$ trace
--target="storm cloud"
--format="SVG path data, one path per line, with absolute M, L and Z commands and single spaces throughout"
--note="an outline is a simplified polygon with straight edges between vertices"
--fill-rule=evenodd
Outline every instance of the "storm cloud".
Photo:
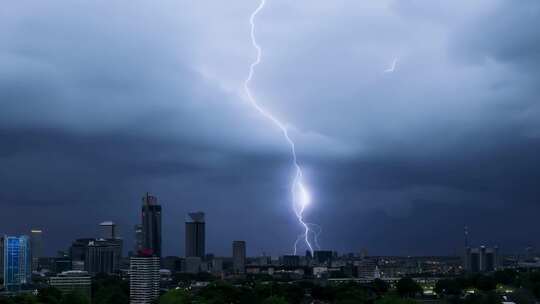
M 288 124 L 315 200 L 307 214 L 308 220 L 322 225 L 321 246 L 345 252 L 364 249 L 377 254 L 455 254 L 463 244 L 462 229 L 467 224 L 474 243 L 498 244 L 507 252 L 518 252 L 528 245 L 540 245 L 532 236 L 540 232 L 533 215 L 540 213 L 540 166 L 537 161 L 540 150 L 540 2 L 533 0 L 516 1 L 498 0 L 432 2 L 425 0 L 347 1 L 295 1 L 271 0 L 257 18 L 257 36 L 264 55 L 251 87 L 259 102 Z M 45 229 L 48 253 L 67 247 L 73 238 L 95 235 L 99 221 L 116 220 L 129 247 L 133 239 L 132 226 L 137 223 L 141 195 L 148 191 L 157 195 L 164 208 L 164 252 L 177 255 L 183 254 L 183 223 L 186 212 L 200 210 L 207 212 L 208 250 L 218 254 L 229 254 L 232 239 L 246 239 L 250 255 L 288 253 L 300 230 L 293 217 L 288 189 L 292 172 L 288 148 L 279 131 L 249 106 L 240 89 L 255 53 L 250 43 L 248 17 L 258 3 L 251 1 L 162 1 L 156 4 L 143 1 L 74 1 L 57 0 L 44 2 L 24 1 L 5 3 L 0 13 L 0 208 L 0 232 L 23 233 L 36 226 Z M 384 73 L 395 58 L 400 58 L 393 73 Z

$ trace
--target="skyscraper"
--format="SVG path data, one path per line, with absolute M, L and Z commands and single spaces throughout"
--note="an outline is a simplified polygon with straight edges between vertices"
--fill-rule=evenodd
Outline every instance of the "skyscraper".
M 43 255 L 42 250 L 43 246 L 42 235 L 42 230 L 38 229 L 32 229 L 31 231 L 30 242 L 31 253 L 32 267 L 32 271 L 37 271 L 39 267 L 39 260 L 42 256 Z
M 4 280 L 4 236 L 0 235 L 0 280 L 1 278 L 3 282 Z
M 235 273 L 244 273 L 245 271 L 246 249 L 246 245 L 245 241 L 233 241 L 232 247 L 233 251 L 233 268 Z
M 111 221 L 106 221 L 99 224 L 100 228 L 101 236 L 101 238 L 106 239 L 116 239 L 117 237 L 117 228 L 115 223 Z
M 7 290 L 16 291 L 20 289 L 21 285 L 31 283 L 31 261 L 30 242 L 28 236 L 4 236 L 4 284 Z
M 134 253 L 136 256 L 138 252 L 142 250 L 143 250 L 144 239 L 143 236 L 143 230 L 142 225 L 138 224 L 134 226 L 135 239 L 134 248 Z
M 104 273 L 111 274 L 116 273 L 120 270 L 120 265 L 122 249 L 122 245 L 121 240 L 116 239 L 110 240 L 94 240 L 89 242 L 86 249 L 85 270 L 92 274 Z
M 152 250 L 153 254 L 157 256 L 161 257 L 162 242 L 161 235 L 161 207 L 162 206 L 158 205 L 157 198 L 146 193 L 147 194 L 143 197 L 142 214 L 142 223 L 143 245 L 144 249 L 148 249 Z
M 77 266 L 78 270 L 84 269 L 93 275 L 100 273 L 105 273 L 110 274 L 119 272 L 122 249 L 122 239 L 77 239 L 72 245 L 70 249 L 70 258 L 72 267 Z
M 185 223 L 185 257 L 200 257 L 202 260 L 205 256 L 205 214 L 202 212 L 196 212 L 190 213 L 188 215 L 190 219 Z
M 159 296 L 160 278 L 160 257 L 148 255 L 146 256 L 141 255 L 139 256 L 130 257 L 130 304 L 151 304 Z

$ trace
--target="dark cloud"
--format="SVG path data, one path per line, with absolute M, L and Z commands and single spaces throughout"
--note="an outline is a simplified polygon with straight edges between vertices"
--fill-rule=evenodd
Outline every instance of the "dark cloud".
M 307 214 L 308 220 L 322 225 L 321 245 L 343 251 L 369 250 L 380 254 L 453 254 L 462 244 L 462 227 L 468 224 L 476 242 L 496 243 L 511 252 L 535 241 L 527 236 L 539 233 L 532 217 L 540 211 L 538 186 L 540 167 L 536 161 L 540 148 L 538 72 L 540 5 L 534 1 L 485 0 L 473 3 L 454 1 L 443 4 L 425 0 L 363 2 L 343 1 L 288 2 L 270 1 L 257 19 L 257 34 L 264 51 L 252 88 L 260 103 L 288 123 L 315 200 Z M 247 239 L 250 254 L 288 252 L 300 230 L 292 215 L 288 188 L 291 175 L 289 151 L 280 133 L 247 105 L 239 89 L 255 52 L 250 45 L 247 18 L 255 5 L 248 1 L 230 3 L 165 1 L 158 6 L 140 2 L 85 2 L 56 0 L 44 4 L 22 1 L 6 5 L 0 12 L 0 137 L 3 143 L 0 152 L 0 232 L 21 233 L 40 225 L 46 232 L 48 252 L 66 247 L 73 238 L 95 235 L 99 221 L 110 219 L 118 222 L 128 244 L 132 241 L 132 226 L 137 222 L 141 195 L 147 191 L 157 194 L 164 207 L 165 253 L 182 254 L 184 215 L 191 210 L 205 210 L 208 215 L 208 250 L 228 255 L 232 239 Z M 384 73 L 395 57 L 399 59 L 394 73 Z

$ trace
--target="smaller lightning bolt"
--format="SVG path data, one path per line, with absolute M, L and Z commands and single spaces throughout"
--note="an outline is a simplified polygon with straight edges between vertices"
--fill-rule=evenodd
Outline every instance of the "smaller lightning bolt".
M 391 68 L 389 68 L 385 70 L 384 69 L 384 73 L 393 73 L 395 71 L 397 63 L 398 63 L 399 59 L 400 58 L 396 57 L 393 60 L 393 61 L 390 67 Z

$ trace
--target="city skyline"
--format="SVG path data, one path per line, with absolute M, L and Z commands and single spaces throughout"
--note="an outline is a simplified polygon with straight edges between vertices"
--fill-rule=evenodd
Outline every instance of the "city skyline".
M 432 1 L 311 1 L 309 6 L 299 2 L 272 0 L 257 14 L 256 38 L 264 53 L 249 86 L 256 100 L 284 123 L 295 145 L 311 200 L 304 219 L 317 224 L 321 249 L 384 255 L 457 255 L 463 246 L 463 227 L 469 227 L 471 245 L 499 246 L 505 252 L 522 252 L 529 246 L 540 248 L 540 228 L 536 223 L 540 208 L 540 131 L 538 25 L 540 6 L 537 0 L 524 0 L 516 4 L 508 0 L 452 1 L 436 4 Z M 134 225 L 141 224 L 141 196 L 148 192 L 160 198 L 162 239 L 154 245 L 163 255 L 182 255 L 185 251 L 185 214 L 198 211 L 206 213 L 206 253 L 230 255 L 232 240 L 246 240 L 248 256 L 292 254 L 294 243 L 303 232 L 291 204 L 290 186 L 293 176 L 290 149 L 279 130 L 255 112 L 246 100 L 242 87 L 256 54 L 250 35 L 250 19 L 260 1 L 167 3 L 157 6 L 147 3 L 76 3 L 66 0 L 55 0 L 42 3 L 7 2 L 0 15 L 0 136 L 3 145 L 0 154 L 0 233 L 11 235 L 29 234 L 31 229 L 43 230 L 43 254 L 50 255 L 69 246 L 73 240 L 100 236 L 99 223 L 113 221 L 127 251 L 134 247 Z

